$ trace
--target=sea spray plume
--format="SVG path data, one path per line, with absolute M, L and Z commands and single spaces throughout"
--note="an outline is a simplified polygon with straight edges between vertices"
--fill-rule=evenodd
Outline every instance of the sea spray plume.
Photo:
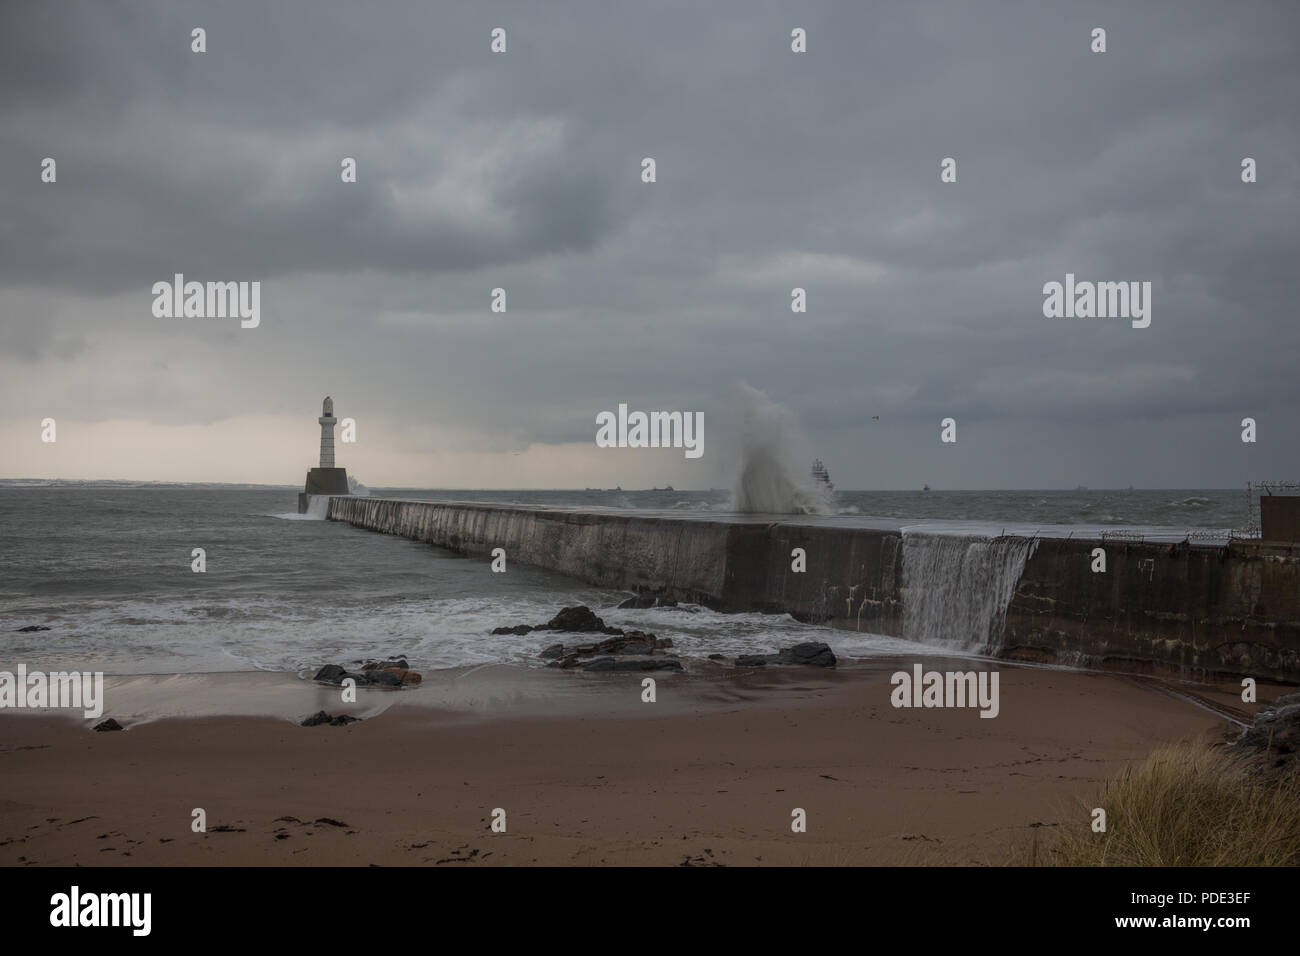
M 803 514 L 824 514 L 831 510 L 824 497 L 795 476 L 802 472 L 792 467 L 788 443 L 797 435 L 798 429 L 791 414 L 760 391 L 741 382 L 733 388 L 740 468 L 733 484 L 732 510 L 747 513 Z

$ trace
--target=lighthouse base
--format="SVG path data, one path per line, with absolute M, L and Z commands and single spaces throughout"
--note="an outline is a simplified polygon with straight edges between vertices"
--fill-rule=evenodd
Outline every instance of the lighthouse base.
M 306 477 L 304 492 L 299 494 L 298 513 L 306 513 L 311 495 L 349 495 L 349 486 L 345 468 L 323 468 L 317 467 L 309 470 Z

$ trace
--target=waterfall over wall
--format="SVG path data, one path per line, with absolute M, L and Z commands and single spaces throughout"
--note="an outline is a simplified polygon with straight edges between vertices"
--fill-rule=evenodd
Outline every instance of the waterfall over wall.
M 1035 539 L 1006 536 L 994 538 L 907 532 L 903 538 L 903 630 L 905 639 L 931 645 L 944 645 L 965 651 L 994 654 L 1001 647 L 1008 604 L 1014 596 L 1026 562 L 1038 545 Z
M 308 505 L 306 510 L 302 516 L 307 519 L 318 520 L 324 520 L 328 517 L 329 495 L 310 495 L 308 498 Z

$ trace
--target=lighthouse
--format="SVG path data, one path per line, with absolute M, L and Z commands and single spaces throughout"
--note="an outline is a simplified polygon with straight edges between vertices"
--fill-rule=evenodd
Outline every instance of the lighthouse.
M 322 403 L 322 415 L 317 419 L 321 429 L 319 466 L 308 471 L 303 492 L 299 494 L 298 513 L 307 513 L 313 495 L 329 496 L 350 494 L 346 470 L 335 465 L 334 430 L 339 420 L 334 416 L 334 405 L 331 397 L 326 396 Z
M 337 421 L 333 414 L 333 402 L 331 397 L 327 396 L 322 402 L 322 415 L 318 420 L 321 427 L 320 459 L 319 464 L 320 469 L 331 469 L 335 468 L 334 449 L 334 431 Z

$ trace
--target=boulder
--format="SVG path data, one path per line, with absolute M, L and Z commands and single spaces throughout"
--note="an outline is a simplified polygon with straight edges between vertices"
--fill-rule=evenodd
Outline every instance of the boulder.
M 579 633 L 590 632 L 598 632 L 612 634 L 619 634 L 623 633 L 620 629 L 607 627 L 602 619 L 585 606 L 565 607 L 551 619 L 542 629 L 554 630 Z
M 620 671 L 652 671 L 657 670 L 681 672 L 683 668 L 679 661 L 667 658 L 650 658 L 632 659 L 608 657 L 599 657 L 582 664 L 582 670 L 587 671 L 599 672 Z
M 318 670 L 312 679 L 339 686 L 345 679 L 353 679 L 358 687 L 375 686 L 397 688 L 421 683 L 423 675 L 405 668 L 406 660 L 402 658 L 396 660 L 374 661 L 367 661 L 361 671 L 351 672 L 339 665 L 325 665 Z
M 532 626 L 528 625 L 517 625 L 515 626 L 506 626 L 494 628 L 490 633 L 494 635 L 510 634 L 515 635 L 525 635 L 536 629 Z
M 555 659 L 568 656 L 589 657 L 601 655 L 612 655 L 630 654 L 645 655 L 672 648 L 673 644 L 671 639 L 659 639 L 653 634 L 637 631 L 623 632 L 592 644 L 569 646 L 559 643 L 548 646 L 539 655 L 545 659 Z
M 621 629 L 606 626 L 603 620 L 585 606 L 565 607 L 545 624 L 533 626 L 521 625 L 493 628 L 491 634 L 511 634 L 522 635 L 541 630 L 551 630 L 578 633 L 602 633 L 616 635 L 623 634 Z
M 108 718 L 93 727 L 93 730 L 98 732 L 121 731 L 123 728 L 114 718 Z
M 1289 762 L 1300 749 L 1300 701 L 1276 709 L 1270 708 L 1258 712 L 1252 725 L 1244 731 L 1238 742 L 1240 746 L 1265 752 L 1278 757 L 1280 762 Z
M 17 633 L 29 633 L 47 631 L 51 629 L 49 626 L 35 625 L 29 625 L 17 629 Z
M 384 670 L 371 670 L 364 673 L 371 683 L 378 686 L 399 687 L 403 685 L 403 676 L 408 672 L 404 670 L 396 670 L 386 669 Z
M 580 660 L 577 654 L 568 654 L 559 659 L 552 660 L 546 665 L 549 667 L 566 669 L 580 666 Z
M 822 642 L 807 642 L 799 644 L 787 649 L 781 649 L 778 653 L 779 662 L 822 667 L 834 667 L 836 663 L 835 655 L 829 646 Z
M 1284 774 L 1290 773 L 1300 766 L 1300 693 L 1291 693 L 1278 698 L 1265 708 L 1257 712 L 1251 725 L 1245 729 L 1235 745 L 1245 751 L 1264 765 Z
M 300 726 L 309 727 L 323 725 L 342 726 L 359 721 L 361 719 L 346 715 L 332 716 L 322 710 L 300 722 Z
M 780 649 L 775 654 L 759 655 L 741 655 L 736 660 L 737 666 L 764 666 L 768 664 L 797 664 L 809 666 L 832 667 L 836 666 L 836 658 L 829 646 L 821 642 L 805 642 L 789 648 Z
M 336 665 L 323 665 L 316 673 L 313 679 L 317 681 L 322 681 L 334 684 L 339 684 L 348 675 L 346 670 L 342 666 Z

